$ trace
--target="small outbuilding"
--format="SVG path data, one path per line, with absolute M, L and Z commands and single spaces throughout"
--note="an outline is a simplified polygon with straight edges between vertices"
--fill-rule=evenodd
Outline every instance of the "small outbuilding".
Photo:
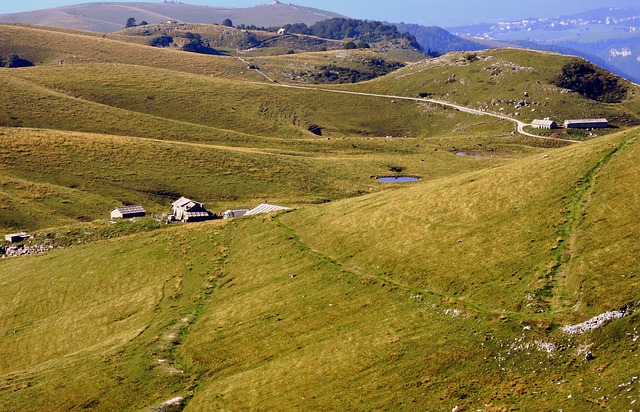
M 28 234 L 24 232 L 19 232 L 21 233 L 7 234 L 5 236 L 5 241 L 12 243 L 20 242 L 30 238 L 31 236 Z
M 224 212 L 223 213 L 223 219 L 237 218 L 238 217 L 243 216 L 250 210 L 248 209 L 241 209 L 237 210 L 228 210 Z
M 185 222 L 204 221 L 213 219 L 215 216 L 211 211 L 206 210 L 203 204 L 184 197 L 183 196 L 172 204 L 174 220 Z
M 291 210 L 291 209 L 286 207 L 268 204 L 269 203 L 263 203 L 247 212 L 246 215 L 253 215 L 278 211 L 282 211 Z
M 115 208 L 111 211 L 111 219 L 125 219 L 139 217 L 143 217 L 147 214 L 145 210 L 142 206 L 134 205 L 128 206 L 123 206 Z
M 542 129 L 546 129 L 548 130 L 555 129 L 558 127 L 556 122 L 547 117 L 548 118 L 542 119 L 537 119 L 532 122 L 531 125 L 533 128 Z
M 589 119 L 569 120 L 565 120 L 564 125 L 565 128 L 589 129 L 608 128 L 609 124 L 607 119 L 602 118 L 600 119 Z

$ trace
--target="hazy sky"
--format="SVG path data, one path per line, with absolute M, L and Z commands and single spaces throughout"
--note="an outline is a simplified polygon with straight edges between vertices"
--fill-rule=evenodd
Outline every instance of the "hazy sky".
M 638 0 L 487 0 L 402 0 L 398 1 L 362 0 L 284 0 L 299 5 L 313 7 L 343 14 L 350 17 L 395 22 L 415 23 L 427 25 L 449 26 L 532 17 L 554 17 L 602 7 L 638 7 Z M 0 0 L 0 14 L 48 8 L 60 6 L 93 2 L 88 0 Z M 232 7 L 245 7 L 270 3 L 270 0 L 181 0 L 187 4 Z M 142 0 L 120 0 L 120 2 L 139 2 Z M 162 0 L 146 0 L 151 3 L 162 3 Z

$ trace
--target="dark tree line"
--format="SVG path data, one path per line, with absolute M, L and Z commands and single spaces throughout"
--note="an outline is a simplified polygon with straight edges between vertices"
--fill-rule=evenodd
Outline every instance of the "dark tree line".
M 414 36 L 408 33 L 401 33 L 396 26 L 376 21 L 374 21 L 340 18 L 335 18 L 315 23 L 310 27 L 305 24 L 301 23 L 284 26 L 288 33 L 292 33 L 317 36 L 321 38 L 337 40 L 352 39 L 364 42 L 377 42 L 385 40 L 405 39 L 415 49 L 422 50 L 422 46 L 418 42 Z
M 401 33 L 396 26 L 376 21 L 372 21 L 340 18 L 334 18 L 315 23 L 310 27 L 303 23 L 288 24 L 281 27 L 258 27 L 254 25 L 240 25 L 236 28 L 247 30 L 260 30 L 272 32 L 276 32 L 282 27 L 289 33 L 315 36 L 322 38 L 336 40 L 352 39 L 359 48 L 365 47 L 366 42 L 372 43 L 387 40 L 406 39 L 410 46 L 418 50 L 424 50 L 414 36 L 408 33 Z

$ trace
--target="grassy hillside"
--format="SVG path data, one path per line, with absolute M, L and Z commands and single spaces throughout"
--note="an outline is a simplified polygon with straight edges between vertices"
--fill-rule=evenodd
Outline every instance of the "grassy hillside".
M 444 142 L 427 142 L 411 139 L 388 142 L 385 138 L 370 140 L 345 140 L 339 145 L 325 147 L 325 154 L 259 149 L 231 148 L 199 144 L 167 142 L 146 139 L 24 129 L 0 129 L 0 138 L 3 147 L 0 151 L 5 179 L 0 191 L 3 201 L 1 227 L 10 230 L 28 229 L 33 230 L 78 220 L 105 219 L 111 208 L 123 204 L 141 204 L 154 213 L 168 212 L 170 203 L 183 195 L 203 201 L 214 211 L 222 211 L 230 207 L 250 207 L 267 200 L 273 203 L 285 203 L 289 206 L 329 201 L 384 189 L 385 185 L 374 180 L 371 176 L 397 175 L 396 169 L 429 180 L 455 173 L 501 164 L 535 149 L 512 144 L 498 146 L 512 150 L 482 159 L 471 159 L 455 155 Z M 351 144 L 366 145 L 356 151 Z M 461 146 L 468 143 L 461 139 L 454 142 Z M 492 145 L 492 139 L 486 139 L 484 145 Z
M 202 75 L 250 80 L 258 80 L 262 78 L 254 72 L 243 70 L 245 64 L 236 59 L 222 58 L 194 53 L 186 53 L 175 50 L 153 48 L 145 45 L 119 41 L 118 36 L 106 37 L 94 33 L 53 30 L 48 28 L 0 24 L 0 55 L 18 54 L 22 58 L 30 61 L 36 65 L 65 65 L 93 63 L 112 63 L 133 64 L 143 67 L 163 68 L 174 71 L 196 73 Z
M 574 270 L 599 247 L 589 244 L 589 219 L 601 220 L 599 211 L 620 206 L 620 200 L 609 191 L 612 179 L 624 179 L 635 188 L 637 135 L 634 131 L 528 158 L 492 169 L 418 184 L 388 192 L 300 210 L 277 217 L 242 218 L 222 225 L 210 223 L 179 227 L 60 250 L 48 255 L 0 261 L 4 307 L 2 330 L 7 339 L 0 398 L 13 409 L 69 410 L 74 408 L 143 410 L 177 396 L 185 397 L 186 411 L 210 410 L 391 409 L 417 410 L 548 408 L 587 410 L 595 406 L 618 411 L 639 397 L 633 371 L 637 369 L 637 282 L 637 250 L 629 243 L 610 249 L 608 257 L 627 264 L 624 276 L 609 276 L 607 286 L 628 292 L 589 297 L 602 281 Z M 629 304 L 628 316 L 582 335 L 568 335 L 559 328 Z M 607 231 L 624 242 L 638 237 L 636 222 L 609 220 Z M 52 343 L 37 353 L 28 350 L 44 333 Z M 552 282 L 550 296 L 535 293 L 541 283 Z M 560 298 L 579 288 L 583 293 L 566 303 Z M 44 300 L 48 303 L 32 310 L 27 302 Z M 586 349 L 596 355 L 593 361 L 583 360 Z M 551 277 L 548 272 L 555 260 L 559 268 Z
M 551 117 L 560 123 L 567 119 L 597 118 L 606 117 L 616 126 L 638 125 L 638 88 L 627 81 L 621 81 L 631 89 L 624 103 L 615 105 L 606 105 L 553 85 L 553 79 L 561 73 L 563 66 L 577 58 L 527 50 L 502 49 L 475 52 L 451 53 L 438 58 L 417 63 L 368 84 L 366 88 L 373 91 L 417 97 L 423 95 L 456 103 L 473 108 L 505 114 L 527 122 L 537 118 Z
M 100 410 L 140 410 L 161 402 L 174 393 L 186 390 L 194 385 L 194 376 L 183 373 L 174 347 L 186 334 L 190 325 L 196 321 L 215 283 L 216 273 L 225 256 L 224 247 L 219 241 L 216 228 L 210 226 L 197 234 L 186 228 L 72 248 L 28 259 L 8 259 L 1 262 L 2 325 L 3 355 L 0 390 L 3 406 L 11 410 L 44 409 L 52 411 L 85 408 Z
M 164 411 L 163 402 L 180 397 L 178 410 L 460 410 L 631 410 L 639 399 L 638 269 L 640 256 L 638 134 L 639 99 L 635 85 L 621 103 L 604 104 L 550 85 L 570 58 L 521 50 L 505 50 L 453 55 L 413 64 L 381 78 L 353 85 L 284 87 L 290 73 L 342 59 L 355 70 L 372 52 L 330 52 L 246 59 L 192 54 L 128 43 L 117 38 L 3 25 L 1 53 L 28 54 L 43 64 L 23 69 L 0 69 L 0 231 L 27 230 L 36 236 L 27 243 L 51 245 L 47 254 L 0 259 L 0 337 L 0 404 L 8 410 Z M 582 143 L 518 135 L 511 122 L 397 96 L 428 97 L 490 110 L 527 120 L 534 117 L 609 117 L 616 128 Z M 291 212 L 193 224 L 159 224 L 150 218 L 112 223 L 106 218 L 112 206 L 141 203 L 151 214 L 164 213 L 178 196 L 194 197 L 213 211 L 249 207 L 265 201 L 294 208 Z M 377 176 L 417 176 L 422 180 L 408 184 L 378 183 Z M 391 97 L 338 93 L 334 91 L 387 94 Z M 270 83 L 258 70 L 278 80 Z
M 575 242 L 588 241 L 589 237 L 577 239 L 575 233 L 591 206 L 589 201 L 596 186 L 608 187 L 600 173 L 603 168 L 633 168 L 630 160 L 635 152 L 636 140 L 627 145 L 628 133 L 590 143 L 558 150 L 547 157 L 537 156 L 502 167 L 420 184 L 398 192 L 389 192 L 329 205 L 320 209 L 307 208 L 294 216 L 288 216 L 284 221 L 291 224 L 314 249 L 323 251 L 337 260 L 347 262 L 351 269 L 375 274 L 399 285 L 410 285 L 432 291 L 469 304 L 480 310 L 497 314 L 507 311 L 532 314 L 553 309 L 567 310 L 576 303 L 555 309 L 549 299 L 554 295 L 559 273 L 565 273 L 565 265 L 573 264 L 572 255 L 577 253 Z M 604 311 L 625 305 L 629 299 L 618 294 L 590 302 L 590 311 Z M 626 229 L 636 232 L 622 224 L 609 228 L 611 238 L 627 239 Z M 493 300 L 496 288 L 507 285 L 513 299 Z M 634 256 L 635 249 L 616 248 L 618 260 L 621 252 L 632 260 L 632 266 L 638 263 Z M 600 201 L 607 203 L 612 200 L 603 196 Z M 371 223 L 362 225 L 364 215 Z M 409 226 L 415 227 L 410 233 L 403 229 Z M 634 211 L 625 209 L 622 217 Z
M 114 32 L 123 28 L 130 17 L 134 17 L 138 22 L 161 23 L 174 20 L 183 22 L 213 24 L 219 24 L 228 17 L 236 24 L 255 25 L 261 27 L 271 27 L 280 26 L 290 23 L 305 23 L 310 25 L 318 21 L 342 16 L 332 12 L 290 4 L 273 4 L 242 8 L 216 7 L 185 4 L 181 2 L 171 3 L 145 2 L 132 3 L 101 2 L 74 5 L 27 12 L 0 15 L 0 21 L 7 22 L 59 27 L 103 33 Z

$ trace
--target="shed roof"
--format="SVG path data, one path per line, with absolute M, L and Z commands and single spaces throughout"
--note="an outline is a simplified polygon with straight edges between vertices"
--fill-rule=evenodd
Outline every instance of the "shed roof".
M 556 124 L 556 122 L 550 119 L 535 119 L 534 121 L 533 119 L 532 125 L 551 126 L 554 124 Z
M 187 198 L 183 197 L 172 203 L 172 206 L 176 207 L 180 207 L 185 205 L 193 201 Z
M 248 215 L 252 215 L 277 211 L 286 210 L 290 210 L 292 209 L 286 207 L 274 205 L 266 204 L 268 203 L 263 203 L 252 209 L 245 214 Z
M 198 212 L 186 212 L 184 213 L 184 217 L 190 218 L 199 217 L 209 217 L 213 215 L 210 212 L 206 211 L 200 211 Z
M 566 119 L 565 124 L 573 124 L 578 123 L 582 124 L 584 123 L 588 124 L 595 123 L 608 123 L 608 120 L 604 118 L 600 118 L 598 119 L 583 119 L 567 120 Z
M 123 214 L 134 213 L 146 213 L 145 209 L 141 206 L 135 205 L 127 205 L 129 206 L 124 206 L 118 207 L 113 209 L 113 211 L 118 211 Z

